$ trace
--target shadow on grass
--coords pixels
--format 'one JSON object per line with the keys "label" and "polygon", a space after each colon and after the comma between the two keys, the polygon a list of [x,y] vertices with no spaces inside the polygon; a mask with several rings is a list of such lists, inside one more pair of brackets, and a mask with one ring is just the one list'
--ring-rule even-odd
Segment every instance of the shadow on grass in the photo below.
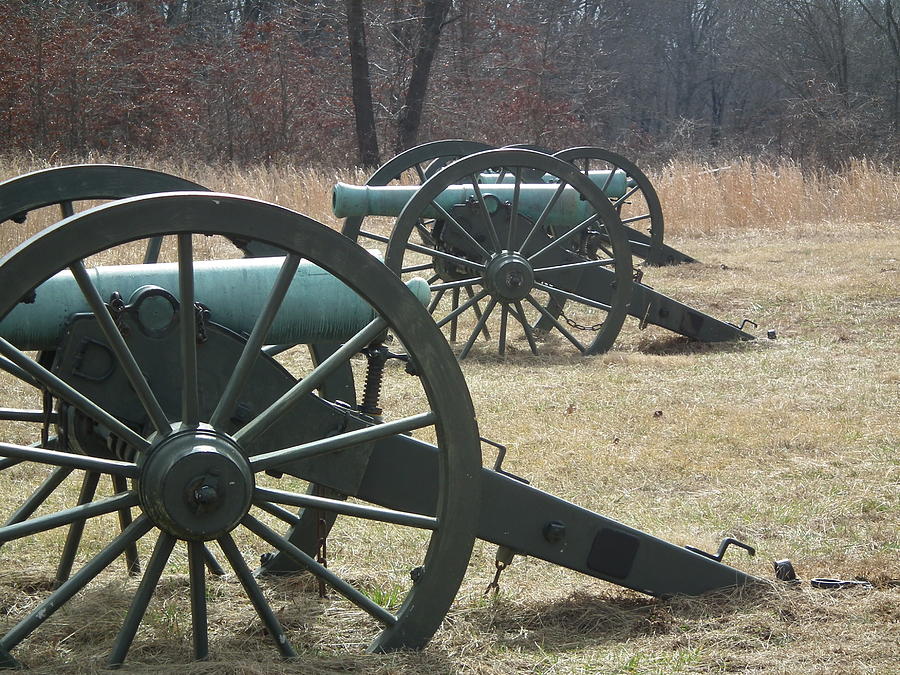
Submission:
{"label": "shadow on grass", "polygon": [[547,368],[576,364],[582,359],[607,359],[613,362],[643,355],[662,356],[676,356],[706,354],[735,353],[744,351],[754,344],[768,342],[765,338],[749,341],[704,342],[690,338],[676,335],[663,337],[641,338],[633,347],[625,349],[614,349],[606,353],[594,355],[581,355],[576,350],[554,345],[552,349],[539,350],[539,354],[535,355],[527,350],[512,351],[502,356],[496,353],[496,348],[485,345],[483,349],[473,349],[464,362],[479,365],[495,365],[502,364],[511,367]]}
{"label": "shadow on grass", "polygon": [[759,341],[738,340],[719,342],[705,342],[682,336],[669,336],[662,338],[640,339],[635,350],[644,354],[665,356],[672,355],[684,355],[710,353],[731,353],[745,351],[749,346]]}
{"label": "shadow on grass", "polygon": [[725,620],[727,616],[758,605],[767,598],[774,597],[770,585],[760,584],[754,586],[707,594],[699,597],[680,596],[668,599],[649,598],[637,596],[604,596],[578,591],[562,599],[545,602],[510,601],[501,594],[471,619],[479,630],[496,635],[499,642],[522,649],[562,651],[600,644],[621,643],[640,637],[667,634],[685,630],[685,626]]}

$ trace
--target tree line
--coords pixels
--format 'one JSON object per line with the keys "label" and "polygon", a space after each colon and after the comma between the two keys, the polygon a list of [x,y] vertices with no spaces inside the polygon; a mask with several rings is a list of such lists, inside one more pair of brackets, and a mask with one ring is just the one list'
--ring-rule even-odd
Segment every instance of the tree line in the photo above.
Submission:
{"label": "tree line", "polygon": [[247,163],[288,159],[334,165],[379,163],[398,151],[429,139],[455,137],[497,144],[527,143],[554,149],[576,145],[602,145],[653,163],[679,153],[777,155],[818,166],[839,167],[850,158],[865,156],[895,162],[900,146],[900,0],[399,0],[0,0],[0,142],[6,148],[60,156],[145,153]]}

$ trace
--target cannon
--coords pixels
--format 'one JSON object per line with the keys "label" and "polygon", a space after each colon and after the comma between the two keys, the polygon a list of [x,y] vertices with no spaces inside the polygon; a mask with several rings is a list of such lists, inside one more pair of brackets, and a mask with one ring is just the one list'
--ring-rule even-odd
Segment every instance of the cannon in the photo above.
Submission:
{"label": "cannon", "polygon": [[[649,178],[633,162],[618,154],[599,147],[577,147],[557,153],[559,157],[577,166],[588,176],[594,176],[602,188],[608,175],[626,177],[627,190],[615,189],[609,196],[624,225],[634,256],[650,266],[696,262],[694,258],[663,243],[664,221],[659,198]],[[366,182],[366,186],[384,186],[392,183],[421,184],[449,163],[471,154],[491,149],[487,144],[460,140],[441,140],[426,143],[401,153],[376,170]],[[345,219],[342,231],[353,240],[369,237],[371,228],[364,229],[362,216],[350,216]],[[514,180],[510,172],[502,172],[502,167],[490,167],[479,179],[488,182],[496,182],[498,175],[508,183]],[[553,176],[546,176],[537,169],[523,171],[525,182],[554,181]],[[519,144],[506,147],[513,149],[525,149],[551,154],[548,150],[530,145]]]}
{"label": "cannon", "polygon": [[[470,317],[459,358],[466,358],[480,334],[489,339],[494,330],[501,355],[505,352],[510,321],[518,324],[533,354],[541,337],[556,334],[584,354],[598,354],[612,347],[627,314],[636,317],[643,326],[654,324],[688,337],[707,342],[754,339],[739,326],[715,318],[675,300],[640,282],[641,273],[633,270],[629,237],[609,196],[631,191],[624,176],[614,185],[615,171],[606,175],[600,186],[566,160],[526,150],[496,150],[477,153],[453,162],[432,175],[420,186],[335,186],[332,199],[335,215],[349,219],[377,215],[396,217],[390,237],[368,230],[365,237],[387,243],[385,263],[398,274],[429,271],[434,298],[430,306],[439,326],[447,326],[451,343],[456,341],[460,322]],[[486,184],[481,178],[495,167],[502,167],[503,177]],[[552,177],[550,181],[526,182],[526,173]],[[497,325],[488,323],[493,310],[500,310]],[[576,332],[590,336],[587,343]]]}
{"label": "cannon", "polygon": [[[117,633],[108,640],[110,666],[124,663],[153,596],[168,571],[186,577],[184,605],[190,607],[194,659],[210,654],[206,575],[231,568],[277,652],[288,658],[297,655],[276,611],[259,586],[262,573],[308,572],[330,591],[324,601],[359,614],[372,651],[423,647],[437,630],[460,585],[476,537],[498,544],[498,570],[516,554],[529,555],[652,595],[694,594],[751,583],[756,578],[707,553],[669,543],[541,491],[501,469],[483,467],[477,419],[459,366],[422,300],[382,262],[340,234],[296,212],[248,198],[204,191],[129,197],[71,216],[39,233],[0,260],[0,365],[7,380],[0,447],[0,476],[6,492],[37,480],[0,527],[0,556],[8,579],[21,554],[34,546],[60,551],[55,583],[33,607],[13,603],[0,639],[0,663],[13,669],[56,611],[99,586],[122,555],[127,573],[139,575]],[[331,529],[345,526],[391,561],[378,570],[354,566],[355,555],[326,565],[323,541]],[[102,261],[164,235],[176,238],[175,263],[105,266]],[[290,359],[291,351],[275,355],[263,345],[288,340],[334,340],[338,345],[322,360]],[[234,242],[252,242],[280,252],[275,259],[250,260]],[[262,546],[275,549],[255,574],[245,560]],[[97,496],[98,480],[111,477],[111,495]],[[393,409],[382,409],[381,391],[392,391]],[[279,332],[284,320],[307,328]],[[322,282],[318,293],[303,293],[304,285]],[[64,488],[81,478],[77,498]],[[401,361],[406,367],[385,368],[386,359]],[[365,382],[358,401],[353,382]],[[346,387],[329,387],[343,376]]]}

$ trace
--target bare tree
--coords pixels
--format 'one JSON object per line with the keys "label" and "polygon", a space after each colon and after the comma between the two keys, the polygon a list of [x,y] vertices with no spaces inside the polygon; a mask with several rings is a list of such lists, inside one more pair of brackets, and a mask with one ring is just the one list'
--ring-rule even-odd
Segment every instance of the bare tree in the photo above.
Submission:
{"label": "bare tree", "polygon": [[404,101],[399,113],[396,149],[399,152],[416,144],[432,66],[437,52],[441,34],[450,5],[452,0],[422,0],[423,12],[421,16],[417,43],[413,57],[411,74]]}
{"label": "bare tree", "polygon": [[869,19],[877,28],[886,40],[892,60],[893,79],[891,97],[891,111],[892,129],[894,136],[900,134],[900,5],[893,0],[856,0]]}
{"label": "bare tree", "polygon": [[347,24],[352,80],[352,94],[359,159],[363,166],[375,166],[380,163],[375,116],[373,105],[365,29],[363,5],[362,0],[347,0]]}

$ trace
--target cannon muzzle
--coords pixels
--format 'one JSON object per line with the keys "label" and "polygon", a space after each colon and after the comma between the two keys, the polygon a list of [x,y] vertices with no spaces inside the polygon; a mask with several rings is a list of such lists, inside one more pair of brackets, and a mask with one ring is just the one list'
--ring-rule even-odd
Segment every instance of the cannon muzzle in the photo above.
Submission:
{"label": "cannon muzzle", "polygon": [[[334,186],[332,198],[333,214],[338,217],[397,216],[418,191],[419,186],[392,185],[386,186],[359,186],[339,183]],[[580,223],[594,215],[595,210],[574,187],[566,186],[547,217],[551,222],[563,225]],[[559,186],[554,184],[529,183],[520,185],[519,213],[532,220],[537,220],[557,192]],[[432,203],[448,212],[458,205],[464,205],[477,199],[472,185],[449,185]],[[481,192],[489,212],[493,213],[503,204],[513,202],[515,184],[500,183],[481,185]],[[422,216],[434,218],[442,216],[439,209],[432,205],[423,211]]]}
{"label": "cannon muzzle", "polygon": [[[309,262],[302,262],[268,334],[268,342],[275,344],[305,344],[346,341],[375,317],[373,310],[362,298],[325,270]],[[249,333],[265,301],[271,292],[284,258],[274,258],[197,261],[194,266],[195,296],[197,301],[210,309],[210,320],[239,333]],[[91,311],[72,274],[67,270],[55,275],[36,288],[34,301],[17,305],[0,324],[0,335],[22,350],[53,350],[59,345],[72,314]],[[102,298],[108,299],[116,292],[127,303],[148,287],[159,287],[177,302],[178,296],[178,267],[174,262],[148,265],[101,266],[88,270]],[[168,320],[177,316],[173,306],[158,302],[153,306],[141,310],[159,314],[149,319],[164,329]],[[407,285],[424,305],[429,299],[429,285],[421,278],[410,280]]]}

